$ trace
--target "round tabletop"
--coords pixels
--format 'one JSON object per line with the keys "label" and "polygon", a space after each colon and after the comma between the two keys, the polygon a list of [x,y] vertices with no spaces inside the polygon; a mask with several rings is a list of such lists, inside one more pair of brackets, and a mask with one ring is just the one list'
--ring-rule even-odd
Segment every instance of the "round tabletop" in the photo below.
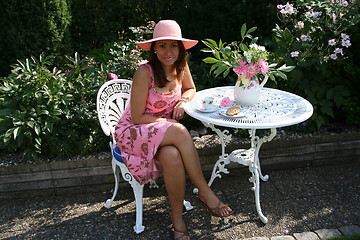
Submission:
{"label": "round tabletop", "polygon": [[[303,122],[312,116],[313,112],[313,107],[307,100],[297,95],[285,91],[269,88],[262,88],[261,95],[259,102],[252,106],[240,106],[241,112],[233,117],[227,116],[225,113],[227,108],[220,107],[220,101],[225,97],[229,97],[233,102],[233,87],[229,86],[230,87],[219,87],[207,89],[197,92],[194,98],[185,105],[185,112],[192,117],[201,121],[220,126],[235,128],[252,129],[264,129],[275,128],[293,125]],[[200,103],[203,98],[209,96],[214,98],[214,107],[209,110],[202,109]]]}

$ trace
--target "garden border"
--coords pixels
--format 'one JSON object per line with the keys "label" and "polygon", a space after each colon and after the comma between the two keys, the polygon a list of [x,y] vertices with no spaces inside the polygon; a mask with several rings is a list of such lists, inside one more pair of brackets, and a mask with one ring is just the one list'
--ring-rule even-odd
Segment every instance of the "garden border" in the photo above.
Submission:
{"label": "garden border", "polygon": [[[114,179],[111,167],[111,157],[109,152],[108,157],[100,158],[95,157],[80,159],[37,164],[22,164],[14,166],[0,167],[0,199],[7,199],[36,196],[58,195],[108,191],[114,187]],[[263,145],[260,154],[263,172],[269,169],[285,169],[301,167],[348,163],[359,161],[360,157],[360,133],[347,133],[322,136],[309,136],[293,139],[276,139]],[[202,166],[205,176],[209,176],[221,150],[221,145],[218,143],[207,146],[198,148],[199,153]],[[232,141],[227,147],[227,152],[240,148],[249,148],[249,143],[239,143]],[[234,163],[228,165],[229,168],[243,168],[245,167]],[[131,187],[122,180],[119,187]]]}

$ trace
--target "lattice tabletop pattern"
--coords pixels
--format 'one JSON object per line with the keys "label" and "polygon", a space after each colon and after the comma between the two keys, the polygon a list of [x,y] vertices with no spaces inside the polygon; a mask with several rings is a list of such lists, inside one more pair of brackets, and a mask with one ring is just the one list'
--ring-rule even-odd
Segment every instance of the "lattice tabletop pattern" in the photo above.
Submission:
{"label": "lattice tabletop pattern", "polygon": [[[275,89],[263,88],[259,102],[253,106],[240,106],[241,110],[241,117],[229,117],[219,113],[224,110],[220,106],[220,100],[227,96],[233,101],[233,87],[219,87],[200,91],[196,95],[186,106],[186,112],[191,116],[202,121],[217,125],[238,128],[253,128],[260,129],[287,126],[299,123],[306,120],[312,115],[313,111],[312,105],[306,100],[297,95]],[[214,98],[214,104],[217,108],[216,111],[207,113],[199,110],[201,99],[207,96],[210,96]],[[232,105],[236,105],[234,101]]]}

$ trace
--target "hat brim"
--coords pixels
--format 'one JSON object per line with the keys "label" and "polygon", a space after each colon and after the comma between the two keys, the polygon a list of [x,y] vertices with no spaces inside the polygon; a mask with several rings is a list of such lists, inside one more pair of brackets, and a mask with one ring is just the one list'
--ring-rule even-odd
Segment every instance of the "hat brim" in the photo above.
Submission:
{"label": "hat brim", "polygon": [[150,50],[152,42],[158,41],[161,40],[175,40],[182,41],[185,49],[189,49],[196,45],[198,42],[197,40],[193,40],[184,38],[168,37],[157,37],[159,38],[155,38],[145,41],[141,42],[137,42],[136,45],[141,48],[145,50]]}

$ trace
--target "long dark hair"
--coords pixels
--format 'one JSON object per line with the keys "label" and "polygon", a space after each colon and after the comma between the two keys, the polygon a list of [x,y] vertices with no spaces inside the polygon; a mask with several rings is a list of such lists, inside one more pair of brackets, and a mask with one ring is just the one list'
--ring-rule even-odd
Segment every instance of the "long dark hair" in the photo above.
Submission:
{"label": "long dark hair", "polygon": [[[160,88],[165,87],[168,81],[166,77],[165,72],[160,61],[159,60],[157,56],[154,52],[154,49],[156,42],[153,42],[150,49],[149,56],[149,63],[153,70],[155,83]],[[184,71],[188,58],[188,54],[185,49],[183,44],[182,41],[178,41],[179,53],[178,59],[174,62],[174,67],[176,71],[177,78],[180,78],[183,71]]]}

